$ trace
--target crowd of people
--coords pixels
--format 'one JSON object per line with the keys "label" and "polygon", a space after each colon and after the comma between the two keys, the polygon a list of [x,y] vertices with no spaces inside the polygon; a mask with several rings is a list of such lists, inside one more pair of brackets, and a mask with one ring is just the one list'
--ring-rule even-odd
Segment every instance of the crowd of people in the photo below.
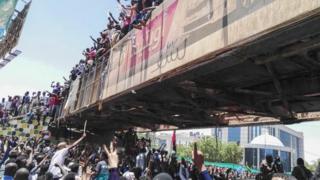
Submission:
{"label": "crowd of people", "polygon": [[2,98],[0,105],[0,124],[3,126],[9,126],[9,120],[15,117],[19,116],[23,116],[27,122],[31,123],[31,120],[36,119],[38,122],[38,124],[42,122],[43,123],[47,117],[51,117],[52,120],[58,115],[61,108],[61,105],[66,93],[68,85],[63,86],[58,82],[52,82],[51,86],[53,91],[44,91],[32,92],[32,94],[28,91],[22,96],[17,95],[13,96],[8,96],[8,98]]}
{"label": "crowd of people", "polygon": [[[267,155],[265,160],[261,163],[260,171],[262,172],[256,176],[256,180],[271,180],[276,177],[280,179],[283,178],[285,171],[284,173],[284,168],[281,161],[279,157],[273,158],[272,155]],[[298,158],[297,161],[297,166],[293,168],[293,170],[291,174],[291,179],[302,180],[316,180],[320,179],[320,164],[315,174],[313,175],[311,171],[305,167],[304,161],[302,158]]]}
{"label": "crowd of people", "polygon": [[[109,145],[93,143],[85,140],[87,135],[85,130],[79,139],[69,144],[65,142],[56,142],[51,136],[50,131],[41,131],[41,138],[30,137],[25,141],[15,136],[0,136],[0,177],[4,180],[72,180],[77,179],[100,180],[133,180],[142,179],[169,180],[173,179],[182,180],[216,180],[245,179],[270,180],[276,177],[280,178],[284,171],[280,159],[268,155],[261,165],[260,174],[256,175],[247,170],[240,171],[229,168],[224,168],[204,165],[204,157],[195,144],[193,149],[191,162],[177,156],[174,150],[170,152],[165,150],[165,143],[157,148],[151,148],[151,139],[139,138],[132,128],[127,131],[115,133]],[[70,78],[63,86],[59,83],[51,83],[52,91],[25,92],[24,96],[9,96],[0,101],[0,125],[9,127],[9,121],[12,117],[23,116],[27,123],[34,119],[43,124],[48,116],[53,120],[58,116],[64,100],[67,96],[70,82],[88,71],[98,62],[108,59],[110,49],[133,29],[142,29],[150,18],[153,9],[161,4],[163,0],[133,0],[128,4],[124,4],[120,0],[116,0],[122,8],[117,19],[110,12],[106,29],[100,32],[100,37],[96,38],[90,37],[93,42],[93,46],[83,51],[84,58],[71,71]],[[298,180],[313,180],[320,179],[320,166],[314,175],[305,167],[303,159],[299,158],[296,166],[292,172],[292,177]]]}
{"label": "crowd of people", "polygon": [[[186,180],[190,179],[195,180],[201,179],[210,180],[248,179],[267,180],[277,177],[284,179],[282,176],[284,172],[282,164],[280,159],[268,155],[261,165],[260,174],[256,175],[247,170],[243,170],[239,171],[234,169],[209,166],[205,167],[203,163],[203,157],[200,151],[193,155],[201,159],[199,163],[197,158],[193,157],[194,161],[189,162],[182,158],[180,159],[174,152],[168,153],[163,145],[157,149],[152,149],[150,140],[142,138],[138,139],[137,134],[131,129],[126,132],[116,133],[109,148],[104,145],[90,144],[88,142],[79,144],[86,136],[85,132],[81,138],[70,145],[64,142],[60,143],[56,143],[50,138],[51,134],[48,130],[41,132],[41,138],[29,137],[27,141],[22,141],[19,137],[11,136],[0,136],[0,164],[3,174],[2,179],[7,180],[16,179],[20,180],[27,179],[35,180],[40,179],[50,180],[51,179],[81,179],[103,180],[124,179],[128,180],[143,179],[175,179]],[[4,97],[0,103],[0,118],[2,126],[9,126],[9,121],[12,117],[21,116],[28,122],[34,119],[43,124],[48,116],[53,121],[58,113],[59,114],[63,100],[68,93],[68,82],[63,86],[59,83],[52,82],[51,87],[51,92],[47,91],[41,92],[26,93],[22,96],[9,96],[6,100]],[[320,178],[320,166],[314,176],[304,165],[304,161],[300,157],[297,161],[297,165],[292,172],[292,177],[298,180],[315,180]]]}
{"label": "crowd of people", "polygon": [[120,0],[116,0],[121,8],[120,13],[117,19],[109,11],[108,18],[108,22],[106,28],[100,32],[100,36],[96,38],[90,37],[94,44],[90,47],[85,49],[82,53],[84,55],[84,59],[80,60],[78,64],[73,67],[70,74],[70,79],[74,81],[77,77],[85,72],[88,72],[96,63],[109,59],[109,50],[119,41],[124,37],[133,29],[141,29],[145,26],[147,22],[151,17],[152,10],[154,9],[164,1],[162,0],[133,0],[129,3],[124,4]]}
{"label": "crowd of people", "polygon": [[116,133],[109,146],[103,145],[90,144],[83,141],[87,136],[85,131],[80,138],[71,144],[64,142],[54,144],[49,131],[43,131],[40,138],[31,137],[26,141],[19,141],[19,137],[0,137],[0,164],[3,180],[54,180],[58,179],[69,180],[77,179],[116,180],[123,179],[127,180],[146,179],[166,180],[175,179],[195,179],[207,180],[218,179],[234,179],[239,176],[229,170],[223,176],[224,170],[212,167],[208,168],[204,166],[204,158],[201,152],[197,150],[196,144],[194,147],[193,162],[187,162],[182,158],[180,162],[174,153],[169,153],[164,150],[165,145],[161,145],[157,150],[150,147],[150,140],[142,138],[138,139],[135,132],[132,129],[126,132]]}
{"label": "crowd of people", "polygon": [[211,178],[215,180],[221,180],[238,179],[254,179],[256,175],[255,174],[250,172],[250,170],[239,169],[239,170],[228,168],[216,167],[212,166],[208,166],[207,169],[209,173]]}
{"label": "crowd of people", "polygon": [[[195,143],[192,155],[192,161],[187,161],[183,158],[178,158],[175,151],[169,152],[165,150],[166,145],[162,144],[159,148],[151,148],[151,139],[139,138],[132,128],[127,131],[115,133],[111,141],[110,145],[92,143],[85,140],[87,136],[85,130],[79,139],[69,144],[66,142],[54,142],[49,131],[43,131],[40,138],[31,137],[26,141],[19,141],[19,137],[0,137],[0,174],[3,180],[56,180],[60,179],[65,180],[83,179],[92,180],[136,180],[140,179],[171,180],[225,180],[248,179],[268,180],[275,179],[287,179],[283,175],[283,168],[279,159],[273,160],[272,156],[267,156],[265,161],[261,164],[261,173],[256,176],[248,171],[239,172],[233,169],[210,166],[205,166],[203,154],[197,148]],[[319,172],[316,172],[314,176],[305,167],[302,159],[298,159],[298,165],[293,170],[292,175],[292,179],[303,180],[315,180],[319,179]]]}

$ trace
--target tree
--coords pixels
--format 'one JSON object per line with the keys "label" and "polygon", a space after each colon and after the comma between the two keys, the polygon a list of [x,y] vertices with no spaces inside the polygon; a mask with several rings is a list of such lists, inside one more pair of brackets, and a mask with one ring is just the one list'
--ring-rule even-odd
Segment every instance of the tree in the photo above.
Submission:
{"label": "tree", "polygon": [[223,156],[223,161],[226,162],[234,163],[238,163],[242,160],[243,156],[243,149],[242,149],[236,144],[234,143],[224,144],[224,148],[222,152]]}
{"label": "tree", "polygon": [[192,149],[190,146],[180,145],[178,145],[177,148],[177,154],[181,157],[191,157]]}
{"label": "tree", "polygon": [[[216,139],[212,137],[202,137],[197,143],[199,148],[202,152],[204,156],[206,161],[221,162],[234,163],[238,163],[242,160],[243,156],[243,151],[237,144],[233,143],[223,143],[219,140]],[[177,148],[177,152],[178,156],[183,157],[187,157],[191,158],[191,153],[193,149],[193,144],[188,145],[190,146],[179,145]]]}
{"label": "tree", "polygon": [[313,172],[315,172],[317,167],[318,167],[319,164],[320,166],[320,159],[317,160],[310,163],[306,162],[305,161],[305,166],[310,170]]}
{"label": "tree", "polygon": [[203,152],[204,156],[207,161],[212,161],[216,162],[221,161],[222,157],[222,153],[223,145],[218,139],[218,142],[215,138],[211,137],[203,137],[198,143],[198,145],[199,149]]}

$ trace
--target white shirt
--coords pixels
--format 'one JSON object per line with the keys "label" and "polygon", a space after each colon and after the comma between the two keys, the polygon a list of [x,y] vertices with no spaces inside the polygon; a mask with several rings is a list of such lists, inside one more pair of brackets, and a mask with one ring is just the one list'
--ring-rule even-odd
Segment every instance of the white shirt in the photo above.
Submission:
{"label": "white shirt", "polygon": [[81,75],[82,74],[85,72],[86,67],[84,66],[86,66],[85,63],[80,63],[78,67],[78,69]]}
{"label": "white shirt", "polygon": [[10,110],[11,108],[12,101],[11,103],[11,101],[7,101],[5,104],[5,108],[6,110]]}
{"label": "white shirt", "polygon": [[42,96],[40,97],[40,101],[43,105],[47,105],[48,103],[48,97],[46,96]]}
{"label": "white shirt", "polygon": [[50,171],[53,175],[53,178],[59,178],[63,176],[60,170],[60,168],[55,166],[55,164],[59,164],[59,165],[63,166],[68,153],[69,148],[66,148],[56,151],[52,158],[49,168],[49,173]]}
{"label": "white shirt", "polygon": [[30,174],[29,176],[29,180],[37,180],[38,176],[38,174],[31,174],[33,175]]}
{"label": "white shirt", "polygon": [[133,172],[128,171],[124,173],[123,176],[126,180],[135,180],[135,176]]}
{"label": "white shirt", "polygon": [[113,39],[112,38],[116,31],[116,30],[112,28],[113,29],[107,29],[104,31],[102,32],[105,33],[110,41],[111,43]]}

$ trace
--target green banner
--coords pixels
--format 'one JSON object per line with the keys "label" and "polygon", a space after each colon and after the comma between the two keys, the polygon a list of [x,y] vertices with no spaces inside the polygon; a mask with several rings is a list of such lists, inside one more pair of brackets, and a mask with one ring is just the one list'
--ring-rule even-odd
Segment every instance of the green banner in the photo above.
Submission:
{"label": "green banner", "polygon": [[0,0],[0,38],[1,38],[5,35],[6,31],[7,30],[10,23],[11,18],[13,14],[18,1],[19,0]]}

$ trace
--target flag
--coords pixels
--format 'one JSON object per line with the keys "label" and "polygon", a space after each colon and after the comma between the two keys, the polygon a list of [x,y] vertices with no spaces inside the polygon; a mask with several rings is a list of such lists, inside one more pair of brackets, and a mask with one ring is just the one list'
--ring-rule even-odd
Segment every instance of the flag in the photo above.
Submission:
{"label": "flag", "polygon": [[176,132],[174,129],[172,136],[172,150],[175,151],[176,151]]}

